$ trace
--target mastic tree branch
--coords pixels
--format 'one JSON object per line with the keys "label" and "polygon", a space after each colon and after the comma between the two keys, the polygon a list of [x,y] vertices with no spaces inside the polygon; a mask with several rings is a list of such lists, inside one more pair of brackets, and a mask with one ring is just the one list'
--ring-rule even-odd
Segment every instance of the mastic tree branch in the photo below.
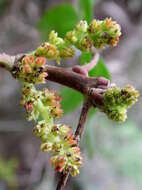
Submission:
{"label": "mastic tree branch", "polygon": [[[21,103],[26,110],[28,120],[33,120],[37,123],[33,131],[35,135],[41,139],[41,150],[44,152],[51,152],[51,163],[55,170],[55,171],[62,172],[62,177],[57,187],[57,190],[62,190],[66,184],[69,174],[73,176],[79,173],[79,169],[82,163],[82,157],[78,144],[83,133],[89,110],[91,106],[99,108],[99,110],[103,112],[111,119],[118,122],[124,122],[127,117],[127,109],[131,107],[137,100],[139,95],[138,91],[133,86],[128,85],[123,88],[120,88],[111,84],[106,78],[100,77],[89,77],[88,72],[98,63],[99,55],[95,48],[100,50],[108,46],[116,46],[119,40],[121,34],[120,27],[117,23],[110,18],[108,18],[103,21],[93,19],[89,26],[86,21],[80,21],[72,31],[67,32],[64,38],[60,38],[56,32],[52,30],[49,36],[49,41],[44,43],[34,51],[27,54],[23,54],[12,56],[5,54],[0,54],[0,66],[10,72],[14,78],[18,80],[23,84],[22,93],[22,99]],[[72,128],[67,125],[54,123],[56,118],[60,118],[62,114],[62,110],[60,106],[61,97],[54,91],[47,89],[37,90],[34,84],[39,84],[47,82],[49,80],[64,85],[77,91],[83,95],[84,99],[83,107],[81,112],[79,122],[74,136]],[[82,52],[88,52],[92,53],[93,57],[90,63],[82,66],[78,65],[67,68],[46,64],[47,59],[56,61],[58,64],[63,59],[73,58],[75,55],[75,48],[79,49]]]}

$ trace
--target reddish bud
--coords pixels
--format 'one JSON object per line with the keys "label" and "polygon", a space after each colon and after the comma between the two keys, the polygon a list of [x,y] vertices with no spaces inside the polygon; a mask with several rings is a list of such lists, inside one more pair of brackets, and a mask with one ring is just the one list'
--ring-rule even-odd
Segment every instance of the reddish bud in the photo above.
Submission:
{"label": "reddish bud", "polygon": [[36,60],[36,64],[41,66],[46,64],[46,58],[42,57],[38,57]]}
{"label": "reddish bud", "polygon": [[62,156],[58,156],[57,161],[55,163],[55,170],[58,172],[62,172],[64,169],[65,164],[64,157]]}
{"label": "reddish bud", "polygon": [[29,65],[30,64],[25,64],[23,68],[25,73],[31,73],[31,69]]}
{"label": "reddish bud", "polygon": [[35,59],[33,55],[30,55],[29,58],[30,62],[33,63]]}
{"label": "reddish bud", "polygon": [[30,112],[34,111],[33,110],[33,104],[31,103],[27,103],[25,106],[27,111]]}

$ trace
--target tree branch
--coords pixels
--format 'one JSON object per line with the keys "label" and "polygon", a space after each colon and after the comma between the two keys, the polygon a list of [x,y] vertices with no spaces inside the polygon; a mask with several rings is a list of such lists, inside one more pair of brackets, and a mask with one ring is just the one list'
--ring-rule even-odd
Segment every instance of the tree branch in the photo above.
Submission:
{"label": "tree branch", "polygon": [[96,88],[100,86],[104,86],[108,85],[109,81],[106,79],[102,77],[88,77],[83,75],[79,73],[77,73],[73,71],[69,68],[65,68],[53,66],[47,65],[45,69],[45,70],[48,74],[47,78],[46,79],[51,81],[56,82],[74,89],[84,94],[86,94],[88,91],[88,87],[91,87]]}
{"label": "tree branch", "polygon": [[[79,122],[75,133],[75,137],[77,141],[78,144],[81,138],[82,137],[86,122],[88,114],[91,104],[89,100],[87,99],[85,99],[83,105],[80,116]],[[61,178],[57,186],[56,190],[63,190],[63,189],[65,186],[67,182],[70,172],[69,170],[67,173],[62,173]]]}
{"label": "tree branch", "polygon": [[13,67],[15,60],[15,56],[11,56],[3,53],[4,54],[0,54],[0,67],[4,68],[9,71],[11,71]]}

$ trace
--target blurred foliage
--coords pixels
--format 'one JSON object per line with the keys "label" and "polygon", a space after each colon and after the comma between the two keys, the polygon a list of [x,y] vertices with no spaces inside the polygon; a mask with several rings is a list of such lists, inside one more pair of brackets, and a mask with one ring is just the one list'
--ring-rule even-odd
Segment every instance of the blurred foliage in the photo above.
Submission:
{"label": "blurred foliage", "polygon": [[80,64],[82,65],[90,62],[92,58],[92,56],[91,52],[83,52],[80,56]]}
{"label": "blurred foliage", "polygon": [[62,100],[61,104],[63,111],[64,109],[64,114],[66,114],[76,109],[81,103],[83,99],[82,95],[80,95],[82,94],[74,90],[67,87],[64,87],[62,91],[61,92]]}
{"label": "blurred foliage", "polygon": [[0,157],[0,180],[1,180],[6,183],[9,185],[7,186],[14,186],[17,184],[16,180],[17,182],[16,177],[16,171],[18,164],[16,159],[5,160],[4,158]]}
{"label": "blurred foliage", "polygon": [[92,107],[89,113],[87,124],[85,131],[85,134],[83,140],[83,144],[86,149],[87,149],[88,155],[89,158],[92,159],[94,155],[95,150],[94,147],[95,143],[94,134],[94,127],[93,129],[94,123],[94,115],[96,110],[93,108]]}
{"label": "blurred foliage", "polygon": [[110,80],[111,78],[110,72],[108,70],[102,59],[100,58],[96,66],[89,72],[89,76],[94,77],[94,76],[98,77],[101,76],[106,78]]}
{"label": "blurred foliage", "polygon": [[4,11],[4,10],[8,4],[8,0],[0,0],[0,16]]}
{"label": "blurred foliage", "polygon": [[78,18],[77,14],[75,10],[71,4],[63,3],[65,4],[61,4],[54,6],[51,8],[46,12],[44,14],[41,18],[38,25],[39,29],[41,32],[43,38],[46,39],[48,38],[48,35],[51,30],[56,30],[54,31],[58,32],[59,36],[64,37],[65,33],[70,30],[72,30],[76,23],[77,23],[78,19]]}
{"label": "blurred foliage", "polygon": [[93,17],[93,8],[96,2],[96,0],[78,0],[79,7],[79,11],[80,17],[81,19],[85,19],[88,23],[90,23]]}
{"label": "blurred foliage", "polygon": [[[121,125],[113,122],[107,119],[101,114],[96,113],[88,122],[88,125],[91,125],[91,127],[86,128],[85,137],[83,140],[83,145],[85,145],[89,151],[88,150],[88,155],[91,159],[94,155],[94,149],[96,157],[91,162],[93,168],[96,167],[96,173],[100,169],[98,176],[100,175],[104,175],[104,173],[108,173],[108,175],[112,180],[114,184],[114,189],[118,189],[117,183],[118,182],[114,180],[120,179],[119,180],[121,184],[124,179],[124,183],[128,180],[130,184],[135,184],[137,189],[142,189],[142,164],[141,160],[142,156],[142,140],[141,142],[142,136],[141,129],[137,127],[136,122],[129,120]],[[95,181],[88,179],[88,173],[84,173],[88,169],[86,165],[85,171],[80,173],[79,183],[83,185],[81,189],[90,189],[90,184],[96,189],[96,184],[91,184]],[[96,166],[95,163],[93,167],[94,160],[98,163],[97,159],[101,158],[102,159],[98,162],[103,164],[102,168]],[[89,134],[90,139],[86,140],[86,136]],[[105,188],[108,189],[110,188]]]}
{"label": "blurred foliage", "polygon": [[141,160],[142,154],[142,141],[141,143],[142,136],[141,129],[137,128],[136,124],[132,121],[128,121],[116,127],[114,127],[114,123],[108,120],[103,119],[99,119],[98,121],[97,119],[97,125],[94,129],[94,134],[96,154],[101,154],[102,157],[109,162],[114,169],[116,174],[121,177],[126,177],[130,178],[133,182],[142,187],[142,164]]}

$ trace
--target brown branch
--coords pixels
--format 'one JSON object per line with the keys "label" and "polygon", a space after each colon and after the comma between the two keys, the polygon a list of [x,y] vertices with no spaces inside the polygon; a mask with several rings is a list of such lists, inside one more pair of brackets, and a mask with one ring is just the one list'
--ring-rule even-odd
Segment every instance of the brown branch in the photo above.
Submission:
{"label": "brown branch", "polygon": [[15,56],[11,56],[3,53],[4,54],[0,54],[0,67],[4,68],[9,71],[11,71],[11,70],[13,67],[15,60]]}
{"label": "brown branch", "polygon": [[[88,77],[80,74],[73,71],[69,68],[64,68],[52,66],[47,65],[45,69],[48,74],[47,79],[48,80],[55,82],[74,89],[80,92],[84,95],[93,100],[93,106],[94,104],[98,106],[99,106],[103,97],[102,95],[104,92],[107,87],[108,89],[109,83],[110,82],[106,79],[102,77]],[[99,92],[98,90],[99,87]]]}
{"label": "brown branch", "polygon": [[[104,91],[102,90],[105,89],[108,87],[109,83],[110,82],[106,79],[102,77],[89,77],[85,75],[78,73],[80,72],[75,71],[71,68],[65,68],[54,66],[46,65],[45,67],[45,71],[48,73],[47,80],[53,81],[66,86],[74,89],[82,93],[84,95],[89,97],[87,98],[93,99],[93,105],[100,105],[100,97],[102,100],[102,96],[100,96],[100,93]],[[11,56],[6,54],[0,54],[0,67],[2,67],[9,71],[12,75],[14,69],[17,67],[18,67],[18,63],[20,62],[24,55],[20,54],[15,56]],[[90,69],[95,62],[96,65],[96,61],[93,62],[93,63],[90,63],[91,65],[90,67],[88,63],[88,66]],[[101,92],[96,90],[96,89],[100,88],[101,90]],[[96,56],[95,59],[96,60],[97,60]],[[87,64],[85,67],[86,68]],[[84,65],[83,68],[84,70]]]}
{"label": "brown branch", "polygon": [[[83,105],[80,116],[79,122],[75,133],[75,137],[77,141],[78,144],[81,138],[82,137],[86,122],[89,110],[91,105],[89,100],[87,99],[85,99]],[[69,170],[67,173],[62,173],[61,178],[57,186],[56,190],[63,190],[63,189],[65,186],[67,182],[70,172]]]}
{"label": "brown branch", "polygon": [[102,85],[102,86],[105,85],[105,87],[108,83],[108,80],[102,77],[87,77],[78,73],[77,73],[73,71],[69,68],[65,68],[53,66],[47,65],[45,69],[48,74],[47,79],[48,80],[59,83],[63,85],[67,86],[76,90],[84,94],[86,94],[88,90],[86,89],[89,87],[93,87],[95,88]]}
{"label": "brown branch", "polygon": [[86,99],[85,99],[83,103],[83,104],[80,116],[79,121],[77,128],[75,132],[75,137],[77,141],[77,143],[79,143],[81,138],[82,137],[86,122],[89,110],[91,106],[90,100]]}

